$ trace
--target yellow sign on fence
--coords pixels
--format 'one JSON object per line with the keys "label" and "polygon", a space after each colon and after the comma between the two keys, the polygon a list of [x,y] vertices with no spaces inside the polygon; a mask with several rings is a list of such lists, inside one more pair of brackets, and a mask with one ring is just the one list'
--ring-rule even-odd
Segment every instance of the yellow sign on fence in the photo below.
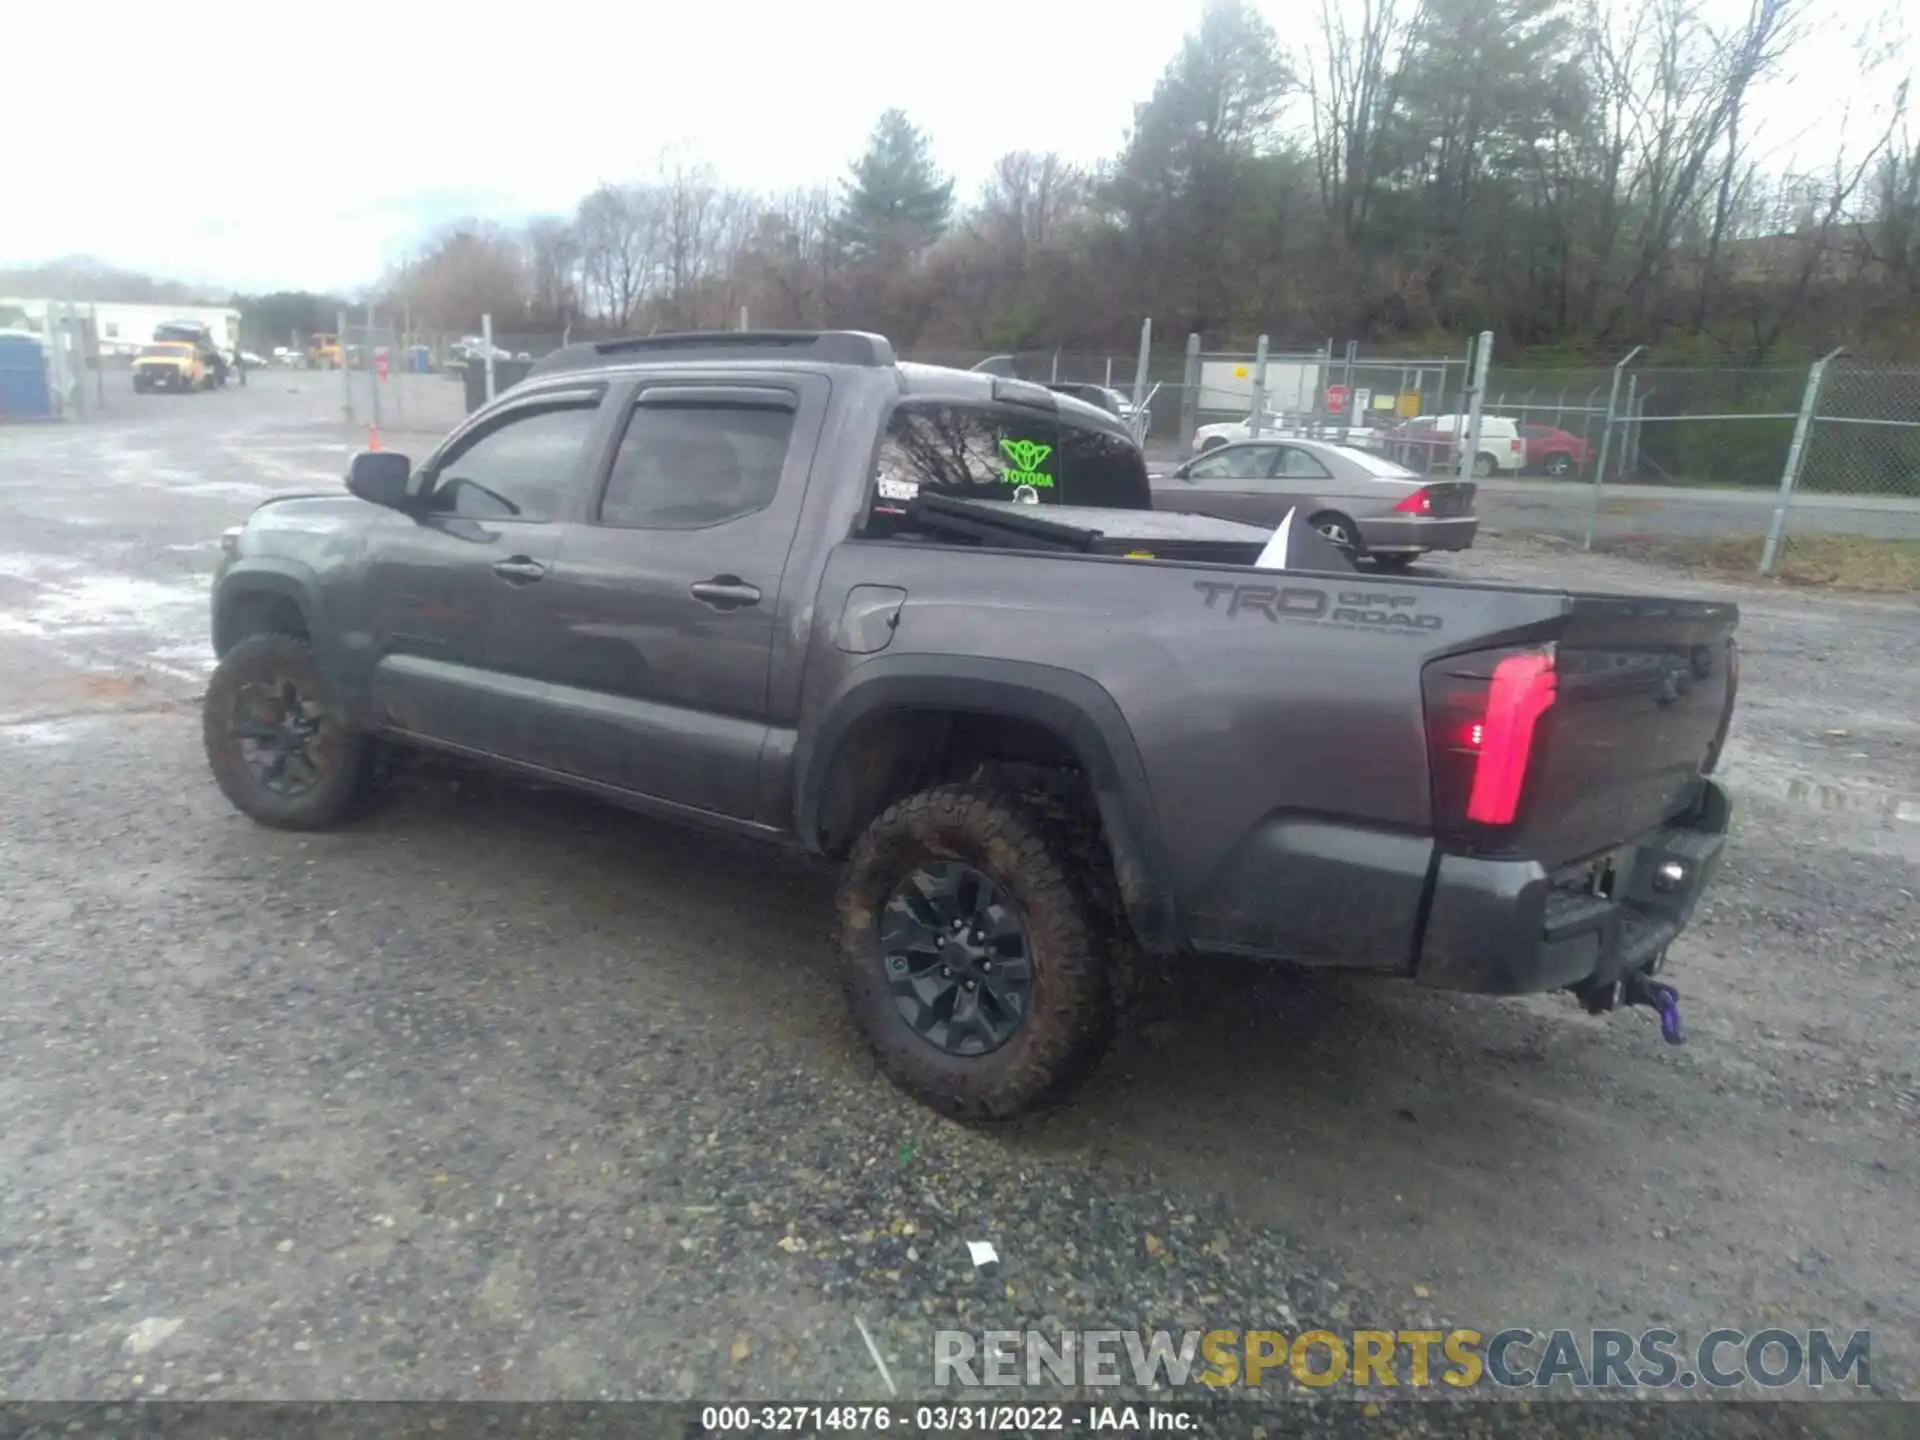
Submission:
{"label": "yellow sign on fence", "polygon": [[1402,392],[1398,397],[1397,414],[1403,418],[1416,418],[1421,412],[1421,394],[1418,390]]}

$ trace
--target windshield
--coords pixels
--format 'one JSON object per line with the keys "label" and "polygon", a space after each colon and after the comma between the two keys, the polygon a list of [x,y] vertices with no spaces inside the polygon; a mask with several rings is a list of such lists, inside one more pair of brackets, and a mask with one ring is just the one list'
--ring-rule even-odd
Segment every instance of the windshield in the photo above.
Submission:
{"label": "windshield", "polygon": [[141,354],[144,357],[178,359],[191,353],[191,347],[183,344],[170,343],[150,344],[142,349]]}

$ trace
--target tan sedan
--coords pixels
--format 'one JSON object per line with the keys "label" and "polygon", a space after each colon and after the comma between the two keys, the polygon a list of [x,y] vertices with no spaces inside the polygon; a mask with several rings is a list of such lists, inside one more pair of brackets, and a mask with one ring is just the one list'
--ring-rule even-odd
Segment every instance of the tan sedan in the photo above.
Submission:
{"label": "tan sedan", "polygon": [[1354,559],[1369,559],[1380,568],[1402,568],[1427,551],[1470,549],[1479,525],[1472,505],[1478,488],[1471,482],[1431,479],[1369,452],[1319,441],[1258,439],[1219,446],[1151,481],[1155,509],[1202,514],[1253,524],[1277,526],[1289,510],[1297,510],[1322,534]]}

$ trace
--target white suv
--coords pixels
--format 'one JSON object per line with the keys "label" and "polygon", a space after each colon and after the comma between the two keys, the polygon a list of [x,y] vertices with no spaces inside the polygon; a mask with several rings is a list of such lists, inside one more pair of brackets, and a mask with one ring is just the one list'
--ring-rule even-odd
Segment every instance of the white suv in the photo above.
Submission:
{"label": "white suv", "polygon": [[[1403,447],[1413,452],[1410,462],[1417,469],[1430,469],[1453,462],[1469,424],[1469,417],[1455,414],[1419,417],[1388,436],[1388,447],[1396,451]],[[1525,443],[1514,420],[1506,417],[1482,415],[1480,425],[1479,447],[1472,467],[1474,475],[1483,479],[1498,473],[1520,474],[1525,462]]]}

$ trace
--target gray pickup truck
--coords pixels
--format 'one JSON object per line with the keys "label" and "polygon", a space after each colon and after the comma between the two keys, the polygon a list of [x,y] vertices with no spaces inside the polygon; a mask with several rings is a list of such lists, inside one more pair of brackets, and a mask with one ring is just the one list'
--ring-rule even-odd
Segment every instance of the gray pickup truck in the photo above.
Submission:
{"label": "gray pickup truck", "polygon": [[1201,534],[1153,510],[1141,452],[1109,412],[1022,380],[898,362],[885,339],[853,331],[659,336],[566,348],[470,417],[417,466],[391,451],[357,455],[344,493],[273,499],[227,534],[211,607],[218,666],[204,701],[204,739],[214,777],[235,806],[265,825],[313,829],[347,822],[395,746],[439,749],[661,815],[803,848],[842,863],[838,943],[853,1015],[890,1077],[924,1102],[959,1119],[1005,1118],[1065,1095],[1103,1053],[1125,975],[1144,957],[1175,964],[1226,954],[1398,975],[1431,987],[1504,995],[1567,989],[1592,1012],[1648,1003],[1677,1029],[1672,988],[1653,978],[1720,861],[1731,807],[1711,774],[1726,738],[1737,689],[1731,605],[1356,572],[1329,549],[1325,567],[1275,569],[1240,526]]}

